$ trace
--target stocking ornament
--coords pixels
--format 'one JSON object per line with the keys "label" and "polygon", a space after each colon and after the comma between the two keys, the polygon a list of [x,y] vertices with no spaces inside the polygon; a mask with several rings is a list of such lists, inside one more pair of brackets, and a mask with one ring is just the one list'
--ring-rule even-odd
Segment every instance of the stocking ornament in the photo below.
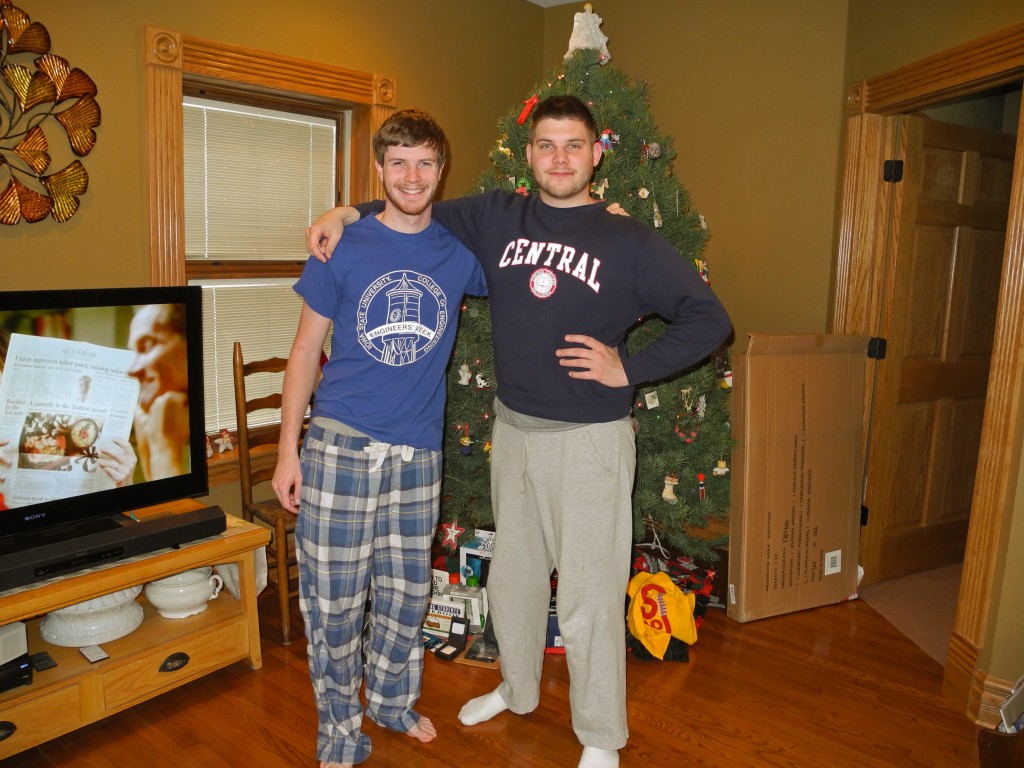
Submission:
{"label": "stocking ornament", "polygon": [[679,478],[677,474],[673,473],[666,476],[664,488],[662,494],[662,498],[670,504],[675,504],[678,502],[678,498],[675,493],[674,488],[679,483]]}

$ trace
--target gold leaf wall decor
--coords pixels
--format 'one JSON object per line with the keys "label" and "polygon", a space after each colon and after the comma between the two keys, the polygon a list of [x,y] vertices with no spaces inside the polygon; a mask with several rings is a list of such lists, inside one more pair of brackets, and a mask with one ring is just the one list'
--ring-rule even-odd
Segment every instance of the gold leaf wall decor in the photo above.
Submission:
{"label": "gold leaf wall decor", "polygon": [[96,143],[95,129],[100,123],[101,116],[95,83],[85,72],[71,66],[67,60],[50,52],[51,42],[46,28],[8,0],[0,0],[0,188],[0,224],[13,225],[22,221],[33,223],[51,216],[58,222],[67,222],[79,208],[79,199],[88,189],[88,174],[80,160],[74,159],[58,171],[46,174],[55,155],[66,153],[65,145],[78,158],[88,155]]}

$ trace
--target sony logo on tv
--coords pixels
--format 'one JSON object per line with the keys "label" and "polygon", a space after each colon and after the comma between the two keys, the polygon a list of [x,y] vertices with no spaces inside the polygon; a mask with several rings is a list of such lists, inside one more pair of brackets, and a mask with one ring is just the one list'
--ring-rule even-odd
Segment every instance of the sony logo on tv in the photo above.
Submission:
{"label": "sony logo on tv", "polygon": [[39,513],[31,514],[27,515],[23,518],[25,521],[29,521],[39,519],[46,517],[46,512],[41,512]]}

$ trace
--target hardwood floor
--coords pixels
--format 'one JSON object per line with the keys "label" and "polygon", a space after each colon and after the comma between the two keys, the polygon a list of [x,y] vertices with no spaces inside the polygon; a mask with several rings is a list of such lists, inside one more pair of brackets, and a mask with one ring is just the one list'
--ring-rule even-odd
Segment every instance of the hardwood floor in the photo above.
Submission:
{"label": "hardwood floor", "polygon": [[[630,740],[620,759],[623,767],[691,766],[697,768],[775,767],[948,768],[977,765],[977,727],[941,694],[942,668],[865,603],[856,601],[744,624],[736,623],[715,609],[704,623],[688,663],[640,662],[631,657],[628,663]],[[316,725],[302,637],[285,647],[278,645],[273,594],[261,596],[264,667],[256,672],[239,663],[127,711],[6,760],[4,768],[114,768],[144,766],[223,768],[316,767],[313,755]],[[366,724],[374,746],[366,765],[384,768],[437,768],[483,766],[490,768],[575,768],[581,750],[570,727],[564,656],[548,655],[540,707],[527,717],[504,713],[492,721],[468,729],[457,722],[456,713],[466,699],[494,689],[500,673],[428,658],[419,710],[432,718],[440,734],[430,745]]]}

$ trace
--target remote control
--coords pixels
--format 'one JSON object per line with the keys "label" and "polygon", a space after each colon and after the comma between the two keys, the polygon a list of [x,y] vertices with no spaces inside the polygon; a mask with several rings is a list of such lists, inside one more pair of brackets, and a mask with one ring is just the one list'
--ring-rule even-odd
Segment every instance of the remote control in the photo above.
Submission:
{"label": "remote control", "polygon": [[56,662],[46,651],[31,654],[30,659],[31,665],[34,671],[38,672],[58,666]]}
{"label": "remote control", "polygon": [[82,647],[78,649],[88,661],[94,663],[110,657],[99,645],[91,645],[89,646]]}

